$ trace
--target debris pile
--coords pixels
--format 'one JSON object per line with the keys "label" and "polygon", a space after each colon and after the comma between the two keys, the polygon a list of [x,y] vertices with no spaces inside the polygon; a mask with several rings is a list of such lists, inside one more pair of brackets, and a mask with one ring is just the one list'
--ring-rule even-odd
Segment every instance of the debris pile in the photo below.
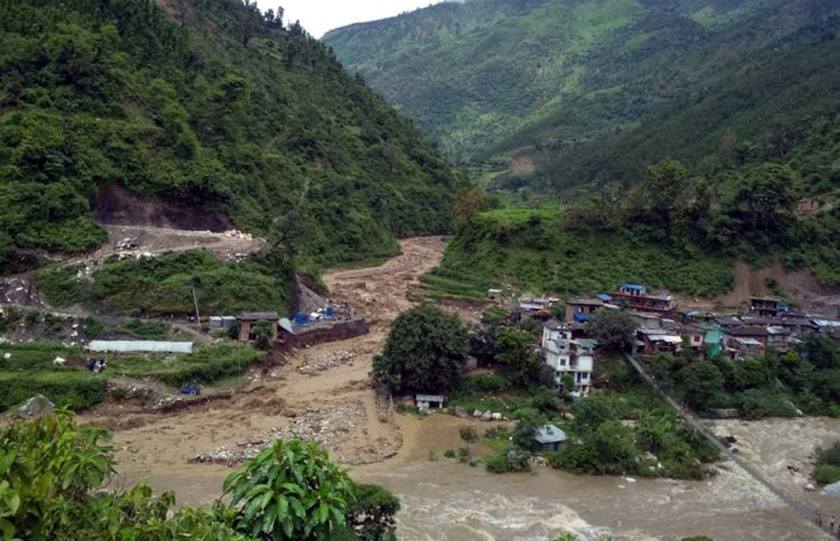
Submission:
{"label": "debris pile", "polygon": [[298,372],[309,375],[314,375],[320,372],[347,364],[352,363],[354,356],[351,352],[341,351],[329,354],[308,362],[298,368]]}
{"label": "debris pile", "polygon": [[193,463],[208,463],[234,466],[246,460],[252,459],[275,440],[296,438],[316,441],[343,463],[360,464],[375,462],[395,453],[399,445],[380,438],[372,442],[368,442],[366,447],[346,453],[334,453],[356,435],[362,435],[367,441],[367,414],[363,402],[358,399],[339,405],[329,405],[308,410],[297,416],[288,427],[259,434],[242,443],[217,448],[200,454],[189,460]]}
{"label": "debris pile", "polygon": [[252,235],[238,230],[229,230],[222,233],[223,236],[234,239],[241,240],[249,241],[253,241],[254,239]]}

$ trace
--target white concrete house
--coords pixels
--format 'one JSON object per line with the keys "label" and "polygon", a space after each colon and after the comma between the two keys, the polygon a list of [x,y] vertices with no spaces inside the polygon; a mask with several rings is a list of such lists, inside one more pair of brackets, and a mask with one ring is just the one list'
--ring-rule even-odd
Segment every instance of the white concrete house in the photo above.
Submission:
{"label": "white concrete house", "polygon": [[555,380],[558,386],[562,385],[563,375],[571,374],[577,392],[585,394],[590,390],[592,383],[592,374],[594,366],[594,351],[597,341],[588,339],[573,339],[571,327],[555,321],[551,321],[544,325],[541,346],[546,364],[555,370]]}

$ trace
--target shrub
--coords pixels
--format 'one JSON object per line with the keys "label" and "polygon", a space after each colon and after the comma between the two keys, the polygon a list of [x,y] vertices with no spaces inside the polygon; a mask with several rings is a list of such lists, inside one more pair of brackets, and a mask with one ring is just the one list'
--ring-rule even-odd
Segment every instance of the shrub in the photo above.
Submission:
{"label": "shrub", "polygon": [[352,530],[359,541],[396,541],[396,526],[395,515],[400,509],[399,499],[382,486],[370,484],[360,484],[355,487],[356,499],[348,511],[348,527]]}
{"label": "shrub", "polygon": [[38,394],[42,394],[59,407],[64,407],[77,411],[91,407],[103,401],[105,390],[104,380],[92,374],[67,369],[53,372],[40,371],[32,372],[0,372],[0,408],[6,410]]}
{"label": "shrub", "polygon": [[480,373],[478,374],[468,374],[462,380],[459,386],[458,391],[465,394],[482,393],[496,393],[504,391],[510,388],[512,384],[506,375],[495,373]]}
{"label": "shrub", "polygon": [[814,474],[814,479],[816,483],[822,486],[834,483],[840,481],[840,466],[830,465],[828,464],[818,465]]}
{"label": "shrub", "polygon": [[531,453],[513,446],[486,460],[485,463],[487,471],[498,474],[518,472],[526,472],[531,471],[530,462]]}

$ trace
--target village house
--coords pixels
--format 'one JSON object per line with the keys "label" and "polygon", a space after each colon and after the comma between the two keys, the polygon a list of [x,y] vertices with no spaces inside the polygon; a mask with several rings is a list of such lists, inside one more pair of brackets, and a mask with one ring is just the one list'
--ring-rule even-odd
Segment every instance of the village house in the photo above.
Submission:
{"label": "village house", "polygon": [[552,309],[559,299],[555,298],[542,298],[522,297],[519,303],[519,312],[521,317],[543,321],[549,320],[552,316]]}
{"label": "village house", "polygon": [[566,433],[561,429],[554,425],[549,424],[540,427],[535,431],[534,439],[539,445],[542,450],[549,451],[558,451],[560,447],[567,439]]}
{"label": "village house", "polygon": [[605,302],[597,298],[591,299],[571,299],[566,302],[565,317],[565,322],[570,323],[576,322],[579,323],[586,323],[591,318],[591,314],[605,306]]}
{"label": "village house", "polygon": [[251,313],[244,313],[239,316],[239,341],[245,343],[253,343],[256,339],[255,329],[258,323],[265,322],[269,325],[271,332],[271,343],[277,342],[278,336],[279,315],[273,312],[253,312]]}
{"label": "village house", "polygon": [[569,375],[572,379],[576,393],[587,394],[591,387],[592,374],[594,367],[594,352],[596,341],[589,339],[573,339],[571,327],[555,321],[551,321],[544,326],[541,344],[546,364],[555,371],[555,381],[558,387],[562,385],[564,376]]}
{"label": "village house", "polygon": [[780,310],[780,302],[778,299],[769,297],[750,297],[749,313],[767,317],[774,317],[778,315]]}
{"label": "village house", "polygon": [[644,354],[669,353],[673,354],[678,352],[682,349],[683,339],[676,331],[663,329],[637,329],[638,345]]}
{"label": "village house", "polygon": [[650,293],[646,286],[636,284],[628,283],[622,285],[615,291],[610,294],[614,301],[617,305],[641,312],[657,313],[668,316],[672,315],[677,308],[677,304],[674,298],[668,292]]}

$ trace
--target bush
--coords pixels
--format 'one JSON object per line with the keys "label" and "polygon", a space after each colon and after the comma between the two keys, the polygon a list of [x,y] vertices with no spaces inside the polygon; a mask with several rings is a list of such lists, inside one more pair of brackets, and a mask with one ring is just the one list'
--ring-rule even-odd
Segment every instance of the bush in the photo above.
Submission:
{"label": "bush", "polygon": [[91,407],[99,403],[103,400],[105,392],[104,380],[92,374],[67,369],[58,371],[46,372],[0,372],[0,409],[6,410],[38,394],[42,394],[57,406],[77,411]]}
{"label": "bush", "polygon": [[816,483],[822,486],[834,483],[840,481],[840,466],[830,465],[828,464],[818,465],[814,474],[814,479]]}
{"label": "bush", "polygon": [[513,446],[509,448],[490,458],[485,461],[486,468],[488,472],[499,474],[531,471],[530,462],[531,453]]}
{"label": "bush", "polygon": [[358,484],[355,489],[356,499],[348,511],[348,527],[352,530],[359,541],[396,541],[396,526],[395,515],[400,509],[399,499],[382,486],[370,484]]}
{"label": "bush", "polygon": [[493,373],[480,373],[478,374],[469,374],[464,377],[459,386],[458,391],[465,394],[488,393],[498,393],[510,389],[512,384],[507,376],[503,374]]}

